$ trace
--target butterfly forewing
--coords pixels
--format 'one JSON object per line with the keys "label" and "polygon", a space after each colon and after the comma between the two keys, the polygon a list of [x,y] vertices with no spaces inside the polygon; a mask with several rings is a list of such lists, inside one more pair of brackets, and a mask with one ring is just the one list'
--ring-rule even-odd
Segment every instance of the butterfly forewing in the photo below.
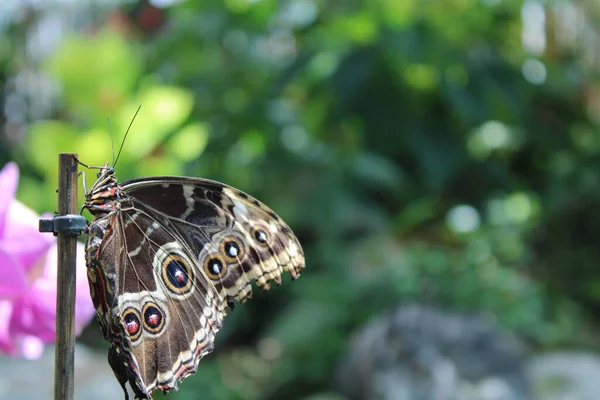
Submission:
{"label": "butterfly forewing", "polygon": [[[150,180],[136,180],[125,182],[122,187],[126,193],[154,211],[168,216],[172,227],[189,243],[207,243],[207,248],[197,254],[201,266],[224,296],[232,296],[243,302],[250,294],[249,281],[256,280],[260,288],[265,290],[269,288],[269,281],[281,282],[282,271],[288,271],[294,280],[304,266],[304,259],[299,242],[289,227],[271,210],[257,200],[238,190],[214,181],[190,178],[155,177]],[[221,261],[228,272],[219,274],[218,279],[211,272],[211,260],[215,268]],[[220,255],[224,258],[212,260],[211,256]],[[240,268],[226,268],[229,266]]]}
{"label": "butterfly forewing", "polygon": [[214,336],[221,327],[227,306],[233,306],[233,300],[244,301],[251,296],[254,281],[265,291],[272,280],[280,284],[282,272],[287,270],[295,280],[304,266],[304,259],[301,247],[292,231],[272,210],[243,192],[214,181],[183,177],[155,177],[132,180],[118,186],[110,170],[110,177],[114,182],[114,188],[103,175],[102,185],[95,186],[86,197],[86,206],[97,218],[90,224],[87,255],[91,292],[105,336],[113,345],[109,358],[120,384],[130,383],[137,397],[151,399],[152,389],[176,390],[176,382],[195,372],[200,358],[213,350]]}

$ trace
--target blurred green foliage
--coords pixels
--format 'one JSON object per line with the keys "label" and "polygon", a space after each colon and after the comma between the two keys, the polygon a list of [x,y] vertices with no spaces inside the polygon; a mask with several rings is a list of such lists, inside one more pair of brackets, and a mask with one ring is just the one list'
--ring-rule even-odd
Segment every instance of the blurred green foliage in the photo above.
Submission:
{"label": "blurred green foliage", "polygon": [[[598,329],[600,294],[600,168],[600,131],[598,125],[598,79],[574,49],[559,46],[560,34],[547,36],[547,51],[537,56],[522,47],[522,1],[374,1],[322,2],[307,0],[227,0],[183,3],[159,10],[141,1],[134,9],[107,10],[92,33],[70,35],[40,68],[60,83],[61,100],[50,119],[31,122],[24,141],[13,145],[4,157],[18,159],[25,168],[18,198],[40,211],[54,210],[58,151],[78,152],[86,164],[111,162],[110,128],[117,150],[137,107],[141,105],[116,168],[120,180],[147,175],[183,174],[220,180],[261,198],[287,220],[304,245],[308,268],[298,282],[259,296],[231,314],[218,340],[216,353],[201,361],[198,375],[185,381],[173,399],[226,399],[338,399],[331,386],[332,371],[355,328],[404,301],[415,300],[455,309],[482,312],[541,347],[586,344]],[[86,340],[103,347],[93,326]],[[142,12],[152,10],[153,21],[139,19]],[[548,33],[560,25],[548,20]],[[88,188],[95,177],[87,174]]]}

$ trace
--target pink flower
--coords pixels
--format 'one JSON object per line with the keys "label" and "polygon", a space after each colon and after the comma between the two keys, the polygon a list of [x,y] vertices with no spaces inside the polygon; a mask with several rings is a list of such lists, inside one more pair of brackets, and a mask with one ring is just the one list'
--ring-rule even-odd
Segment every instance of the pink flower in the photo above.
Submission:
{"label": "pink flower", "polygon": [[[18,355],[28,358],[37,358],[42,354],[44,343],[52,343],[55,339],[56,293],[57,259],[56,238],[51,234],[38,232],[39,215],[14,198],[20,173],[15,163],[7,163],[0,173],[0,351],[13,355]],[[78,335],[95,313],[90,297],[86,274],[83,245],[78,244],[77,265],[75,330]]]}

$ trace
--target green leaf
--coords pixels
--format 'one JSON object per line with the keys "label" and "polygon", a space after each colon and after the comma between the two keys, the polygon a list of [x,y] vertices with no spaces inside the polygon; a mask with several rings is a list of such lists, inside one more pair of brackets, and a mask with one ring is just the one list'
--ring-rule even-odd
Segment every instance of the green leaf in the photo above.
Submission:
{"label": "green leaf", "polygon": [[182,161],[190,161],[198,158],[205,149],[208,142],[208,130],[205,124],[196,123],[185,126],[169,140],[166,146],[166,150],[172,155]]}
{"label": "green leaf", "polygon": [[120,106],[140,77],[140,61],[136,52],[124,38],[114,31],[105,31],[92,36],[69,36],[50,60],[47,65],[48,71],[61,81],[65,100],[69,108],[78,112],[85,112],[89,115],[112,115]]}
{"label": "green leaf", "polygon": [[124,151],[132,157],[139,158],[151,153],[165,138],[182,124],[190,115],[193,104],[193,96],[189,91],[173,86],[152,86],[143,90],[135,101],[130,102],[127,106],[122,108],[118,121],[120,127],[127,127],[141,104],[141,108],[131,128]]}
{"label": "green leaf", "polygon": [[41,173],[50,179],[57,181],[58,163],[58,153],[63,152],[74,152],[77,147],[73,144],[77,134],[75,129],[71,124],[57,121],[52,121],[48,120],[32,124],[30,127],[27,138],[27,154],[30,161]]}

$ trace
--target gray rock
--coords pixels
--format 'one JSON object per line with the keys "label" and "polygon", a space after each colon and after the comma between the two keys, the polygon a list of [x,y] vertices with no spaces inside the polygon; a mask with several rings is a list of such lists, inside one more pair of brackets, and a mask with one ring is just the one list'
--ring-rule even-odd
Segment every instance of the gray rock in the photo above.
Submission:
{"label": "gray rock", "polygon": [[[43,356],[37,360],[24,360],[0,355],[0,400],[36,400],[53,398],[54,360],[54,349],[51,345],[45,349]],[[123,393],[109,366],[107,359],[107,351],[101,352],[95,352],[81,345],[76,345],[75,354],[75,390],[74,399],[79,400],[92,400],[123,399]]]}
{"label": "gray rock", "polygon": [[527,362],[526,367],[527,375],[536,398],[542,400],[600,400],[600,355],[581,352],[556,352],[532,356]]}
{"label": "gray rock", "polygon": [[371,322],[355,336],[347,354],[340,363],[335,376],[336,386],[341,393],[353,400],[525,400],[529,398],[522,360],[524,353],[524,346],[512,336],[501,332],[492,324],[480,316],[468,316],[443,311],[420,305],[406,305]]}

